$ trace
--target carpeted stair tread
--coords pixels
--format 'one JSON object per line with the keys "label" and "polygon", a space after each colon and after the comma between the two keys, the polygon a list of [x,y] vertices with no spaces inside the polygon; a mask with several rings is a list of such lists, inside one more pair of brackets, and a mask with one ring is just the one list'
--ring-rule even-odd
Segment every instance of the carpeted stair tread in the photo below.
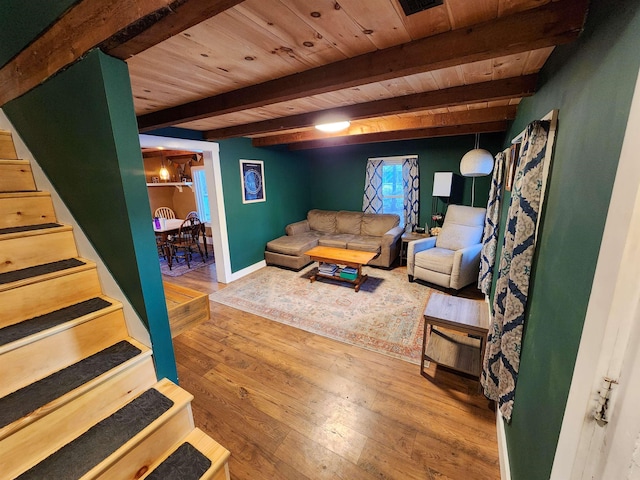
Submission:
{"label": "carpeted stair tread", "polygon": [[99,297],[95,297],[52,312],[28,319],[16,324],[5,327],[0,329],[0,346],[7,344],[54,327],[64,323],[105,308],[113,304]]}
{"label": "carpeted stair tread", "polygon": [[61,260],[12,271],[3,273],[0,274],[0,284],[5,284],[50,273],[52,273],[80,266],[86,263],[76,258],[71,258],[69,259]]}
{"label": "carpeted stair tread", "polygon": [[140,349],[123,340],[76,363],[54,373],[38,381],[24,387],[0,399],[0,429],[21,418],[33,412],[39,408],[123,363],[141,353]]}
{"label": "carpeted stair tread", "polygon": [[212,461],[190,444],[186,442],[177,449],[149,475],[146,478],[146,480],[195,480],[200,479],[205,472],[211,467]]}
{"label": "carpeted stair tread", "polygon": [[173,406],[174,402],[153,388],[143,393],[112,415],[99,422],[84,433],[18,477],[18,479],[42,479],[49,478],[59,480],[80,478],[114,452]]}
{"label": "carpeted stair tread", "polygon": [[53,223],[44,223],[42,224],[28,225],[12,227],[0,228],[0,235],[5,234],[24,232],[32,231],[42,229],[47,229],[61,227],[61,224]]}

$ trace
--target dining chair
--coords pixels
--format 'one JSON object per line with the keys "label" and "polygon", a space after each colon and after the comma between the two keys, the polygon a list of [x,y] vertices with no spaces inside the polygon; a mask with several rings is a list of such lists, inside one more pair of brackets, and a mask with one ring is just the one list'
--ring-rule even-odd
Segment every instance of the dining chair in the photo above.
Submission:
{"label": "dining chair", "polygon": [[154,217],[169,219],[175,219],[176,217],[174,212],[171,208],[165,206],[161,207],[160,207],[155,210]]}
{"label": "dining chair", "polygon": [[202,229],[202,225],[199,219],[194,217],[189,217],[183,222],[180,227],[177,235],[172,240],[170,244],[172,257],[176,259],[184,258],[187,263],[189,269],[192,258],[196,248],[204,264],[206,262],[199,241],[199,237]]}
{"label": "dining chair", "polygon": [[199,216],[197,211],[192,211],[188,213],[185,218],[187,219],[191,217],[194,217],[199,219]]}

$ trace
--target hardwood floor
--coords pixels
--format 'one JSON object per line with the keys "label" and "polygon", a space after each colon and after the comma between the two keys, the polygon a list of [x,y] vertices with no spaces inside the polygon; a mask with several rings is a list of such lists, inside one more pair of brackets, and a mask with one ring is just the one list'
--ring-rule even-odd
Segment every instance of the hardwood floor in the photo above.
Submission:
{"label": "hardwood floor", "polygon": [[[487,399],[478,392],[478,382],[430,365],[427,380],[419,374],[419,366],[344,344],[215,303],[211,302],[211,319],[174,338],[180,385],[195,396],[192,406],[196,425],[232,452],[229,462],[232,480],[329,479],[409,479],[494,480],[500,478],[494,413]],[[224,287],[215,280],[215,266],[164,280],[208,293]]]}

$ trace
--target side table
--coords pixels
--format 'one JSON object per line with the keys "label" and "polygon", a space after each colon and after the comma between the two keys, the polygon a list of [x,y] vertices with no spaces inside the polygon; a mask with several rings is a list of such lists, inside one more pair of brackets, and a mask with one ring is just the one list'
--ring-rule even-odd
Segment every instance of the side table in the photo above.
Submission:
{"label": "side table", "polygon": [[412,241],[430,237],[429,233],[423,233],[405,232],[401,237],[400,261],[400,266],[404,265],[403,264],[403,258],[406,265],[406,260],[408,248],[408,243]]}
{"label": "side table", "polygon": [[[487,306],[484,301],[461,298],[434,292],[430,297],[424,312],[425,327],[423,337],[423,347],[421,359],[421,375],[425,376],[425,360],[429,360],[449,368],[474,377],[480,377],[482,368],[482,362],[489,325],[489,314]],[[441,327],[447,330],[442,330],[435,327]]]}

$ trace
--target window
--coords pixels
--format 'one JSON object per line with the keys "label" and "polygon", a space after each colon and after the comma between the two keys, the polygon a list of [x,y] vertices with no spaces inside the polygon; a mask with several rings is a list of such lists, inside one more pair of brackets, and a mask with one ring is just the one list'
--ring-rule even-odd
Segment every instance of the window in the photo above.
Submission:
{"label": "window", "polygon": [[209,204],[209,200],[204,167],[194,167],[191,169],[195,191],[196,204],[199,217],[202,222],[210,223],[211,219]]}
{"label": "window", "polygon": [[399,159],[392,161],[385,161],[382,167],[382,200],[383,204],[382,213],[393,213],[398,214],[401,220],[400,223],[404,227],[404,196],[402,170],[402,163]]}

